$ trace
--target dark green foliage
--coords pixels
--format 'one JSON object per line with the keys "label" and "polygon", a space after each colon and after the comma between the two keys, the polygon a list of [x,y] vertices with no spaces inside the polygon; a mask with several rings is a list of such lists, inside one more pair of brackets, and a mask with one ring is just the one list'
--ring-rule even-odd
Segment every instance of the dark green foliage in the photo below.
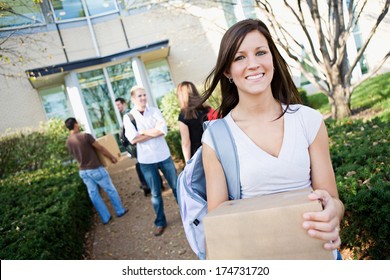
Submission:
{"label": "dark green foliage", "polygon": [[302,101],[302,105],[303,104],[307,106],[311,106],[309,104],[309,102],[306,90],[302,88],[298,88],[298,91],[300,95]]}
{"label": "dark green foliage", "polygon": [[161,110],[168,127],[168,131],[178,131],[179,128],[178,123],[178,118],[180,111],[180,109],[175,91],[171,91],[171,92],[165,95],[164,96],[161,100],[160,109]]}
{"label": "dark green foliage", "polygon": [[66,148],[65,143],[68,133],[62,120],[53,119],[42,125],[40,129],[35,131],[19,131],[12,134],[8,134],[0,138],[0,180],[0,219],[1,223],[0,232],[0,259],[81,259],[84,251],[84,234],[89,230],[92,213],[92,207],[85,187],[78,174],[77,166],[71,163],[71,159]]}
{"label": "dark green foliage", "polygon": [[166,134],[166,139],[170,149],[172,156],[175,161],[184,161],[184,157],[182,152],[181,143],[181,138],[179,130],[172,130],[174,131],[169,131],[167,135]]}
{"label": "dark green foliage", "polygon": [[0,259],[38,260],[43,259],[63,260],[76,259],[81,259],[84,251],[84,235],[89,230],[92,213],[92,207],[85,187],[78,175],[78,168],[74,165],[67,165],[48,168],[28,173],[19,174],[0,181],[0,218],[1,222],[0,235]]}
{"label": "dark green foliage", "polygon": [[172,91],[164,96],[161,101],[160,108],[165,119],[167,123],[168,129],[168,133],[166,136],[166,140],[170,149],[172,157],[175,161],[183,161],[184,159],[182,152],[181,145],[181,138],[179,130],[178,122],[178,118],[180,111],[180,109],[175,91]]}
{"label": "dark green foliage", "polygon": [[354,195],[343,193],[342,198],[346,205],[347,211],[343,229],[341,233],[341,237],[344,244],[343,247],[352,249],[355,256],[360,259],[372,259],[376,260],[383,259],[390,259],[390,195],[389,184],[379,181],[374,181],[375,186],[369,189],[366,185],[357,187],[356,194]]}
{"label": "dark green foliage", "polygon": [[331,111],[330,110],[330,108],[328,98],[325,94],[319,93],[308,96],[307,97],[307,105],[322,112],[322,113]]}
{"label": "dark green foliage", "polygon": [[65,146],[65,142],[67,138],[68,132],[64,125],[63,121],[58,119],[53,119],[46,123],[37,131],[20,131],[0,137],[0,178],[4,178],[17,172],[27,172],[34,171],[39,169],[57,165],[70,160],[72,160]]}
{"label": "dark green foliage", "polygon": [[390,146],[389,139],[390,131],[388,122],[376,118],[366,122],[361,121],[327,122],[331,146],[331,155],[340,197],[345,205],[346,211],[341,236],[343,243],[343,247],[351,249],[355,257],[361,259],[390,259],[390,163],[389,156]]}

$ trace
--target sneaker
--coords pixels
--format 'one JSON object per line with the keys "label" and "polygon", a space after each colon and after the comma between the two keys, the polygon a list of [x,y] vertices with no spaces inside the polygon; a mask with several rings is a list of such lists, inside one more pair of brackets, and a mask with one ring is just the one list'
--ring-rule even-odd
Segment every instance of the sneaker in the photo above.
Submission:
{"label": "sneaker", "polygon": [[112,216],[111,215],[107,222],[106,222],[102,224],[106,225],[112,220]]}
{"label": "sneaker", "polygon": [[161,236],[163,233],[166,227],[167,226],[157,226],[156,228],[155,226],[154,235],[157,236]]}
{"label": "sneaker", "polygon": [[125,210],[122,214],[117,216],[119,218],[125,215],[128,211],[128,209],[125,209]]}

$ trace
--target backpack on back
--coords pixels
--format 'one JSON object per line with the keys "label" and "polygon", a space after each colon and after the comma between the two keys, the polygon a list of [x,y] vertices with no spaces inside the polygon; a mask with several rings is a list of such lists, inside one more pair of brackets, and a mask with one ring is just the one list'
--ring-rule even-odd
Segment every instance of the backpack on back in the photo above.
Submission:
{"label": "backpack on back", "polygon": [[[130,142],[125,135],[125,129],[123,124],[122,126],[119,133],[119,137],[121,144],[130,154],[132,158],[136,158],[137,156],[136,144],[131,144]],[[130,112],[126,114],[129,116],[130,120],[137,130],[137,127],[135,119],[133,115]]]}
{"label": "backpack on back", "polygon": [[[202,148],[201,146],[187,163],[183,171],[179,174],[177,184],[177,191],[178,203],[185,233],[188,241],[192,249],[200,259],[206,259],[206,253],[205,238],[203,226],[203,218],[207,213],[206,183],[202,160]],[[210,121],[206,128],[211,131],[210,132],[217,156],[223,168],[227,182],[229,198],[231,200],[240,198],[239,162],[236,153],[236,147],[228,125],[224,119]]]}

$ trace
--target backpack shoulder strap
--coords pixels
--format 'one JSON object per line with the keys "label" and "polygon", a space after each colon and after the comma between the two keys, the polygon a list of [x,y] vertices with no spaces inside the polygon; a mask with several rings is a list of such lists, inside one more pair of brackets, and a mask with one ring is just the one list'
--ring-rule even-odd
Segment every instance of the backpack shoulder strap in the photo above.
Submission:
{"label": "backpack shoulder strap", "polygon": [[216,154],[222,165],[225,175],[227,183],[228,188],[229,200],[239,199],[241,195],[239,165],[236,146],[232,135],[226,120],[222,118],[222,119],[215,120],[213,124],[208,127],[216,152]]}
{"label": "backpack shoulder strap", "polygon": [[127,112],[127,114],[130,119],[130,120],[136,129],[137,131],[138,129],[137,128],[136,121],[133,115],[129,112],[128,114]]}

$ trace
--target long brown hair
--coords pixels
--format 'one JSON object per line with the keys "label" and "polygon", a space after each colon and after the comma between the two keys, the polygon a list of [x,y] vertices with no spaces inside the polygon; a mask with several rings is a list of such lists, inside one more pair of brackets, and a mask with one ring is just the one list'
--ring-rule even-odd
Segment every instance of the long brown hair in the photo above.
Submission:
{"label": "long brown hair", "polygon": [[292,79],[290,71],[286,62],[278,50],[267,27],[262,21],[253,19],[248,19],[238,22],[229,28],[222,38],[216,65],[206,79],[205,86],[205,92],[203,93],[202,100],[204,102],[208,99],[219,84],[221,88],[222,100],[218,112],[219,117],[224,117],[238,104],[239,100],[238,89],[234,83],[230,83],[228,79],[224,74],[230,67],[239,48],[243,40],[247,34],[255,30],[263,34],[267,41],[273,57],[274,73],[271,86],[273,97],[280,102],[287,105],[280,117],[288,110],[290,104],[294,104],[301,103],[300,95]]}
{"label": "long brown hair", "polygon": [[191,82],[187,81],[182,81],[177,87],[176,93],[178,98],[181,111],[184,115],[184,119],[193,119],[197,118],[197,112],[203,110],[210,108],[209,106],[203,103],[200,95],[195,85]]}

